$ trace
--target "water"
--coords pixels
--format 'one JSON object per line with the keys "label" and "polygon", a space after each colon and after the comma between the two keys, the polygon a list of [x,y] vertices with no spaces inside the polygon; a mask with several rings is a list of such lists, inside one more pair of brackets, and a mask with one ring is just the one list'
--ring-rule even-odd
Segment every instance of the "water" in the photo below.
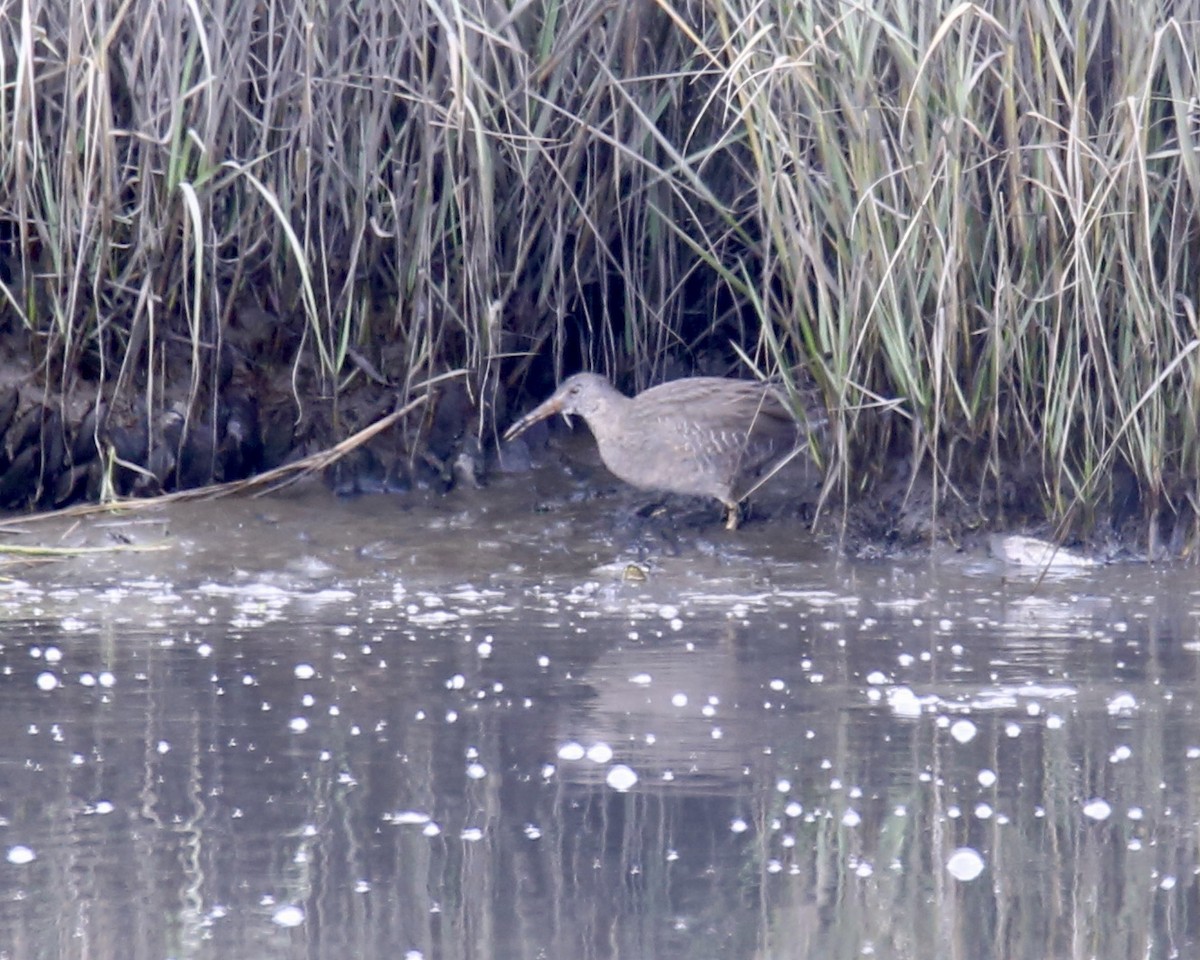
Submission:
{"label": "water", "polygon": [[[10,570],[0,596],[0,958],[856,958],[1107,958],[1196,957],[1200,719],[1196,712],[1199,589],[1192,571],[1113,567],[1036,583],[981,557],[839,565],[791,528],[706,529],[664,549],[614,541],[609,521],[625,502],[582,502],[531,515],[529,490],[516,480],[473,500],[461,493],[404,512],[385,497],[340,504],[320,491],[32,528],[23,541],[156,546],[163,551],[104,553]],[[641,558],[649,578],[627,579],[626,562]]]}

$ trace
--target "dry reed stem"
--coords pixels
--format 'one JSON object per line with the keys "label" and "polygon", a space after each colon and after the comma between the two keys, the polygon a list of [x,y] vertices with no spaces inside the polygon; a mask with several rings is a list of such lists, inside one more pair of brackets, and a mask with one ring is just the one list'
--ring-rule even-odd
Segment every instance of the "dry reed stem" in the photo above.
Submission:
{"label": "dry reed stem", "polygon": [[273,492],[327,468],[396,423],[426,402],[427,398],[422,395],[328,448],[245,479],[137,499],[120,499],[98,504],[87,504],[21,517],[21,524],[45,520],[92,516],[110,513],[136,511],[174,503],[221,499],[254,491],[260,494]]}

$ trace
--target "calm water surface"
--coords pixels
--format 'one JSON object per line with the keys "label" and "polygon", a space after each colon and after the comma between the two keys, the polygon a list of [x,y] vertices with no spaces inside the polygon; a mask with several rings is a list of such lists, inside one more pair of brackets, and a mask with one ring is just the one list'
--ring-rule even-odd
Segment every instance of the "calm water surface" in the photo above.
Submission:
{"label": "calm water surface", "polygon": [[[1200,590],[1194,571],[1122,566],[1036,583],[981,557],[839,565],[795,530],[760,523],[732,535],[714,525],[671,542],[614,538],[610,520],[626,504],[593,500],[532,514],[530,493],[515,481],[477,501],[460,493],[407,512],[385,497],[342,504],[319,492],[29,528],[21,542],[165,545],[161,552],[97,554],[46,565],[9,567],[0,596],[0,960],[80,958],[809,958],[1158,958],[1199,956],[1200,716],[1197,712]],[[629,559],[645,561],[646,581],[624,579]]]}

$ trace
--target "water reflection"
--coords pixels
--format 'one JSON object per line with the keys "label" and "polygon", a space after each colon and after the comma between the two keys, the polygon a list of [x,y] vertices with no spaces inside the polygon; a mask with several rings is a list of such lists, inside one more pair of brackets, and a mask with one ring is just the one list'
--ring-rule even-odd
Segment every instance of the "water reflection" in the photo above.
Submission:
{"label": "water reflection", "polygon": [[[566,571],[530,584],[518,557],[469,583],[441,582],[415,566],[393,573],[308,563],[293,548],[288,578],[163,565],[52,578],[39,570],[0,588],[4,625],[0,664],[0,958],[132,957],[715,958],[1045,958],[1196,956],[1200,720],[1196,716],[1195,600],[1186,575],[1127,569],[1030,588],[989,567],[832,567],[823,561],[777,562],[767,575],[755,560],[722,554],[706,569],[692,556],[636,585]],[[963,881],[946,868],[958,850],[978,853],[983,872]],[[637,776],[615,790],[611,772],[620,765]]]}

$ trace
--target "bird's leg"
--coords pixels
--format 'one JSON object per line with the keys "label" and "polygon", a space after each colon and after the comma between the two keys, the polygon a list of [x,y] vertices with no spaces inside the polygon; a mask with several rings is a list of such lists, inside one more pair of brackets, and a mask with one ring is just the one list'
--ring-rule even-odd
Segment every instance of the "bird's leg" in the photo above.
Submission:
{"label": "bird's leg", "polygon": [[741,504],[737,501],[724,503],[725,513],[725,528],[728,530],[737,530],[741,519]]}

